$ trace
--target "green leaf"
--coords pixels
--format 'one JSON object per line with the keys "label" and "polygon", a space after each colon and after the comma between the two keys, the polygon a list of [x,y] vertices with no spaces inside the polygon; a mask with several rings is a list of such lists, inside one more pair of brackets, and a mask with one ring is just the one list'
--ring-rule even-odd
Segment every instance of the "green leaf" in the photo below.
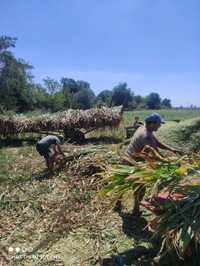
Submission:
{"label": "green leaf", "polygon": [[179,244],[182,251],[184,252],[185,250],[188,246],[192,239],[194,235],[193,231],[192,230],[191,226],[184,226],[184,227],[180,229],[178,234],[179,236]]}

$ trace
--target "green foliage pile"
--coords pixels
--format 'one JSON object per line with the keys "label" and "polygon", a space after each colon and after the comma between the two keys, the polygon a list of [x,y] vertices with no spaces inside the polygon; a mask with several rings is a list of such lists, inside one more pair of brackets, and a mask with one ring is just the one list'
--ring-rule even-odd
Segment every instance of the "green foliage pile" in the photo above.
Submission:
{"label": "green foliage pile", "polygon": [[162,256],[175,250],[179,258],[184,261],[189,259],[190,265],[194,265],[199,256],[200,252],[200,198],[198,194],[193,193],[187,197],[181,200],[170,200],[165,204],[163,214],[153,219],[154,226],[155,231],[154,238],[162,236],[162,248],[160,252]]}
{"label": "green foliage pile", "polygon": [[169,124],[160,128],[157,134],[161,140],[162,140],[166,143],[168,143],[176,147],[182,148],[183,150],[187,149],[189,151],[198,151],[200,148],[200,117],[196,118],[190,119],[180,122],[181,123],[175,123]]}
{"label": "green foliage pile", "polygon": [[[153,239],[160,239],[161,242],[159,254],[162,257],[176,252],[179,262],[188,260],[195,263],[200,254],[200,199],[199,195],[200,191],[200,157],[194,153],[191,157],[184,157],[177,159],[172,163],[160,163],[151,161],[143,163],[137,163],[135,162],[133,166],[121,165],[108,166],[103,176],[105,177],[101,181],[103,187],[99,193],[100,198],[108,197],[112,201],[129,201],[140,197],[141,187],[146,188],[145,192],[145,196],[154,207],[151,214],[149,224],[154,232]],[[168,193],[167,199],[158,201],[160,192]],[[159,211],[155,211],[155,205]]]}
{"label": "green foliage pile", "polygon": [[124,165],[117,165],[108,167],[105,173],[103,173],[104,177],[101,182],[104,184],[104,188],[99,193],[100,197],[108,196],[114,201],[122,198],[132,192],[137,191],[137,187],[138,188],[142,186],[146,187],[149,192],[152,192],[152,187],[157,186],[155,191],[161,190],[167,186],[174,186],[180,179],[180,175],[176,173],[179,166],[173,165],[168,165],[158,164],[154,169],[146,163],[141,163],[132,166]]}

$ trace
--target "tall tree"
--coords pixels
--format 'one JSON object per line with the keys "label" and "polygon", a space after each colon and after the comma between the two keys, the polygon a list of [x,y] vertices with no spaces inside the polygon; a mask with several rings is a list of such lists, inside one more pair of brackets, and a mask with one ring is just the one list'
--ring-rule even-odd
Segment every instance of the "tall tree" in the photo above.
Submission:
{"label": "tall tree", "polygon": [[57,92],[61,90],[62,86],[59,82],[47,76],[44,80],[43,78],[43,80],[45,87],[50,95],[52,95]]}
{"label": "tall tree", "polygon": [[166,98],[165,97],[162,101],[161,106],[163,108],[172,108],[171,101],[170,99]]}
{"label": "tall tree", "polygon": [[6,50],[11,47],[15,47],[16,42],[17,38],[7,36],[3,35],[1,36],[0,37],[0,50],[1,52],[5,50]]}
{"label": "tall tree", "polygon": [[146,105],[148,109],[160,109],[161,107],[161,98],[159,94],[157,93],[155,93],[153,92],[149,94],[146,98]]}
{"label": "tall tree", "polygon": [[12,109],[20,112],[25,111],[31,108],[32,104],[31,103],[31,93],[30,89],[32,76],[30,75],[29,71],[33,67],[23,61],[25,60],[16,59],[15,57],[8,49],[15,46],[16,38],[13,38],[5,36],[1,36],[0,39],[0,104],[3,108],[8,109]]}
{"label": "tall tree", "polygon": [[73,97],[72,108],[77,109],[89,109],[93,107],[94,106],[95,96],[93,92],[90,88],[83,88],[76,93],[75,93]]}
{"label": "tall tree", "polygon": [[62,77],[61,82],[63,86],[63,92],[67,97],[67,101],[70,97],[70,108],[77,109],[88,109],[94,106],[95,95],[91,89],[89,83],[81,80],[76,80],[67,78],[63,78]]}
{"label": "tall tree", "polygon": [[134,101],[136,105],[136,107],[138,107],[144,102],[144,98],[143,97],[139,95],[135,95],[133,98]]}
{"label": "tall tree", "polygon": [[104,104],[109,107],[111,105],[112,97],[112,93],[113,95],[112,91],[108,90],[104,90],[100,92],[97,96],[97,103],[101,103]]}
{"label": "tall tree", "polygon": [[31,93],[33,105],[34,110],[35,109],[41,109],[46,110],[44,109],[50,110],[51,108],[51,101],[50,96],[47,92],[45,88],[40,85],[42,84],[32,84]]}
{"label": "tall tree", "polygon": [[118,85],[113,88],[112,103],[112,105],[116,106],[123,105],[125,109],[131,101],[132,103],[133,97],[133,93],[130,88],[127,88],[127,83],[119,83]]}
{"label": "tall tree", "polygon": [[78,92],[80,88],[79,87],[75,80],[73,79],[71,79],[63,77],[62,79],[61,77],[61,82],[63,86],[63,90],[66,90],[71,94]]}

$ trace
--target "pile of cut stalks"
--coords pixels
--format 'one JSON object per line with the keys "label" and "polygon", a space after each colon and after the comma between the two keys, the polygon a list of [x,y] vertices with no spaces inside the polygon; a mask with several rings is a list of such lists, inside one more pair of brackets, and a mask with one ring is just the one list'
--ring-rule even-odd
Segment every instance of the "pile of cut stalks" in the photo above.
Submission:
{"label": "pile of cut stalks", "polygon": [[120,105],[119,107],[109,108],[104,107],[100,108],[94,108],[87,110],[74,110],[70,109],[66,111],[52,114],[47,114],[39,116],[33,117],[27,117],[23,115],[19,115],[10,117],[0,116],[0,136],[6,137],[28,132],[37,133],[51,131],[53,132],[63,130],[67,130],[82,129],[88,132],[89,131],[96,129],[108,127],[118,127],[121,121],[122,117],[122,108]]}

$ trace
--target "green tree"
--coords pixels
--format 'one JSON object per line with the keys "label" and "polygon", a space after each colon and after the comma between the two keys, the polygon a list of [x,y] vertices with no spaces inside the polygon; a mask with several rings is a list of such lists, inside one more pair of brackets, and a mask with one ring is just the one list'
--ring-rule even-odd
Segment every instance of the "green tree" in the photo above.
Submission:
{"label": "green tree", "polygon": [[168,109],[172,108],[171,101],[170,99],[166,98],[165,97],[162,101],[161,106],[163,108],[170,108]]}
{"label": "green tree", "polygon": [[80,80],[77,80],[76,82],[78,90],[78,91],[82,89],[86,89],[90,90],[90,84],[88,82]]}
{"label": "green tree", "polygon": [[33,84],[31,90],[32,100],[33,104],[33,108],[36,109],[51,110],[51,101],[50,96],[47,92],[45,88],[40,85],[42,84]]}
{"label": "green tree", "polygon": [[15,46],[16,38],[9,37],[5,36],[1,36],[0,39],[0,105],[4,108],[9,110],[15,110],[19,112],[24,112],[22,111],[30,110],[32,107],[31,91],[32,77],[29,72],[32,67],[23,60],[17,59],[14,56],[8,49]]}
{"label": "green tree", "polygon": [[53,112],[62,111],[66,109],[65,107],[66,101],[65,94],[62,92],[57,92],[53,95],[53,99],[52,103],[51,108]]}
{"label": "green tree", "polygon": [[112,91],[108,90],[105,90],[101,91],[97,96],[97,100],[96,98],[97,103],[105,104],[105,105],[109,107],[111,105],[112,97],[112,93],[113,95]]}
{"label": "green tree", "polygon": [[94,106],[95,96],[94,92],[91,90],[90,85],[89,83],[84,81],[80,80],[75,81],[74,79],[64,78],[62,78],[61,81],[63,87],[62,90],[66,98],[66,102],[68,103],[69,101],[70,105],[70,108],[77,109],[88,109]]}
{"label": "green tree", "polygon": [[44,84],[46,89],[50,95],[52,95],[57,92],[61,90],[62,86],[59,82],[47,76],[45,79],[43,79]]}
{"label": "green tree", "polygon": [[125,109],[126,108],[130,102],[131,103],[133,100],[133,93],[130,88],[127,88],[127,83],[119,83],[118,85],[113,88],[112,103],[112,105],[116,106],[123,105]]}
{"label": "green tree", "polygon": [[133,98],[133,103],[134,101],[135,108],[144,108],[146,103],[145,100],[145,98],[139,95],[135,95]]}
{"label": "green tree", "polygon": [[11,47],[15,47],[16,42],[17,38],[7,36],[3,35],[1,36],[0,37],[0,50],[1,52],[6,50]]}
{"label": "green tree", "polygon": [[75,80],[73,79],[71,79],[64,77],[61,79],[62,89],[62,90],[65,96],[65,101],[64,105],[67,107],[72,108],[74,108],[73,104],[74,100],[73,97],[74,99],[74,94],[78,92],[80,89],[77,84]]}
{"label": "green tree", "polygon": [[94,106],[95,96],[93,92],[90,88],[82,88],[82,89],[78,91],[78,92],[74,94],[73,98],[72,107],[75,109],[89,109],[93,107]]}
{"label": "green tree", "polygon": [[68,93],[63,91],[63,87],[62,84],[55,80],[49,77],[48,77],[44,79],[43,80],[45,88],[49,95],[48,96],[50,104],[50,108],[52,112],[60,111],[64,110],[67,106],[67,108],[69,107],[68,94]]}
{"label": "green tree", "polygon": [[161,98],[159,94],[157,93],[152,92],[152,93],[149,94],[146,98],[146,107],[149,109],[160,109],[161,107]]}
{"label": "green tree", "polygon": [[69,94],[72,94],[78,92],[80,88],[77,83],[74,79],[71,79],[63,77],[62,79],[61,77],[61,84],[62,82],[63,90],[64,90],[68,91]]}

